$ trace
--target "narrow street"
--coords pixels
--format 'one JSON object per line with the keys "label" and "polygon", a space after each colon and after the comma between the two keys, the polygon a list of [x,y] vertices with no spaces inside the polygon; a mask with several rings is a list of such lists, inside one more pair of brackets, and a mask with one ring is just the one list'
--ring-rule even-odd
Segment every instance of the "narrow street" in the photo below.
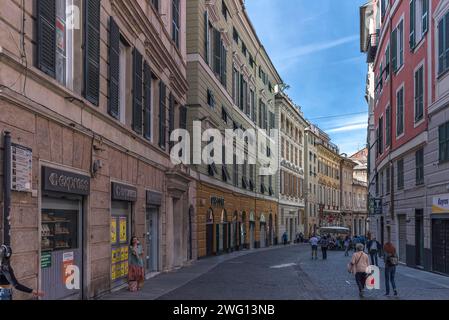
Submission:
{"label": "narrow street", "polygon": [[[174,272],[161,274],[147,281],[143,290],[137,293],[132,293],[125,290],[102,297],[108,300],[123,299],[194,300],[350,300],[359,300],[354,277],[345,271],[349,258],[344,256],[343,252],[329,252],[327,261],[320,260],[311,260],[309,246],[304,244],[272,248],[263,250],[238,252],[228,255],[201,260],[189,267],[183,268]],[[439,275],[399,265],[396,279],[400,296],[384,297],[384,285],[383,268],[381,272],[381,290],[366,291],[364,300],[398,300],[449,299],[449,277]],[[381,267],[384,262],[380,261]]]}

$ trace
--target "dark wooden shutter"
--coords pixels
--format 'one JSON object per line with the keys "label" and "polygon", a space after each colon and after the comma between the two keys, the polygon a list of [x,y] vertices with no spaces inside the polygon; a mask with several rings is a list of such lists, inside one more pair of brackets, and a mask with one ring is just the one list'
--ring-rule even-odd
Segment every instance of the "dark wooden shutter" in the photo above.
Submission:
{"label": "dark wooden shutter", "polygon": [[429,17],[429,0],[423,0],[422,7],[422,30],[423,34],[427,32],[428,31]]}
{"label": "dark wooden shutter", "polygon": [[166,89],[165,84],[161,81],[160,80],[159,91],[160,89],[159,97],[160,95],[159,114],[159,146],[163,149],[165,150],[166,146],[166,107],[165,103],[166,97]]}
{"label": "dark wooden shutter", "polygon": [[180,114],[179,127],[182,129],[187,129],[187,108],[185,106],[181,106],[180,109]]}
{"label": "dark wooden shutter", "polygon": [[449,69],[449,12],[444,18],[444,40],[444,44],[443,46],[445,50],[445,64],[444,62],[445,67],[444,71]]}
{"label": "dark wooden shutter", "polygon": [[[169,129],[168,140],[170,140],[170,137],[172,132],[175,128],[175,102],[172,93],[170,93],[169,96]],[[173,145],[171,141],[169,142],[170,148],[170,150]]]}
{"label": "dark wooden shutter", "polygon": [[445,65],[444,67],[445,61],[445,47],[444,38],[445,18],[443,18],[438,24],[438,49],[439,47],[438,54],[439,59],[438,62],[438,73],[441,74],[445,69]]}
{"label": "dark wooden shutter", "polygon": [[416,34],[415,30],[416,20],[416,2],[415,0],[411,0],[410,3],[410,40],[409,38],[410,48],[413,49],[414,49],[415,45]]}
{"label": "dark wooden shutter", "polygon": [[118,26],[111,16],[109,26],[109,88],[109,92],[108,111],[110,115],[118,119],[119,117],[119,85],[120,63],[120,31]]}
{"label": "dark wooden shutter", "polygon": [[142,83],[143,85],[142,76],[142,56],[138,50],[134,48],[133,53],[133,108],[132,127],[134,131],[140,134],[142,133],[142,118],[143,114],[142,107],[142,96],[143,98],[142,89]]}
{"label": "dark wooden shutter", "polygon": [[99,105],[100,67],[100,0],[85,0],[84,7],[84,46],[84,97],[94,105]]}
{"label": "dark wooden shutter", "polygon": [[227,51],[224,45],[222,40],[220,40],[221,52],[221,73],[220,71],[221,78],[221,82],[224,87],[227,88]]}
{"label": "dark wooden shutter", "polygon": [[215,73],[220,74],[221,68],[221,62],[220,64],[221,58],[221,35],[219,30],[215,29],[214,30],[214,69]]}
{"label": "dark wooden shutter", "polygon": [[151,139],[152,117],[151,100],[152,98],[151,93],[151,89],[152,79],[151,70],[148,64],[145,61],[144,66],[144,137],[148,139]]}
{"label": "dark wooden shutter", "polygon": [[208,11],[206,10],[204,14],[204,21],[205,39],[205,59],[207,64],[209,64],[209,46],[210,41],[209,34],[209,22]]}
{"label": "dark wooden shutter", "polygon": [[54,78],[56,75],[56,35],[55,31],[56,11],[56,0],[37,0],[37,67],[42,71]]}

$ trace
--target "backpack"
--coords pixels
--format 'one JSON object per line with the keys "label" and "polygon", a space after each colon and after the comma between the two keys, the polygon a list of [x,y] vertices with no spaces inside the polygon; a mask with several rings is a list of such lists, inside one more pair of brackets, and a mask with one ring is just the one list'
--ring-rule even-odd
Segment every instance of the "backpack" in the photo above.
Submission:
{"label": "backpack", "polygon": [[399,260],[397,255],[396,254],[394,255],[389,255],[387,259],[388,264],[391,266],[397,266],[399,264]]}

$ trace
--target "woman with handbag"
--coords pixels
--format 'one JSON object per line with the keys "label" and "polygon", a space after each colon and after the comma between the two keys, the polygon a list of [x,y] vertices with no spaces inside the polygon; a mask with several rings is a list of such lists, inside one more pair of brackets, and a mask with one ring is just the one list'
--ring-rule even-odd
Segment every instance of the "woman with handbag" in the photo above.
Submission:
{"label": "woman with handbag", "polygon": [[398,256],[396,252],[396,248],[394,246],[391,242],[387,242],[384,246],[384,254],[385,270],[385,274],[386,296],[390,295],[390,282],[394,291],[394,295],[397,296],[398,294],[396,285],[395,281],[396,267],[399,262]]}
{"label": "woman with handbag", "polygon": [[356,283],[357,283],[359,291],[359,296],[363,299],[363,293],[365,286],[366,280],[368,276],[367,272],[369,265],[369,259],[368,255],[364,251],[364,245],[358,242],[356,246],[356,251],[353,255],[351,261],[348,265],[348,272],[355,274]]}
{"label": "woman with handbag", "polygon": [[129,262],[128,274],[129,290],[134,292],[135,291],[142,289],[144,282],[144,273],[143,254],[143,250],[141,245],[137,237],[133,236],[131,239],[130,247]]}

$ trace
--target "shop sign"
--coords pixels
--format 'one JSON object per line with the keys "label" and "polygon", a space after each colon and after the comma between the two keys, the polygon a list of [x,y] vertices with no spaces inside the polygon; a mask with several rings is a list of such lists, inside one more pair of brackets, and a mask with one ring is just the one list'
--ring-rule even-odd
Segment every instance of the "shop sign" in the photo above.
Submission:
{"label": "shop sign", "polygon": [[369,213],[372,214],[377,215],[381,215],[382,213],[382,198],[370,198],[369,201]]}
{"label": "shop sign", "polygon": [[32,149],[17,144],[11,143],[11,190],[15,191],[24,192],[32,192]]}
{"label": "shop sign", "polygon": [[213,196],[210,201],[211,201],[211,206],[224,208],[225,204],[225,201],[223,197],[219,197]]}
{"label": "shop sign", "polygon": [[135,202],[137,199],[137,188],[135,187],[117,183],[112,182],[112,200],[116,200],[125,201]]}
{"label": "shop sign", "polygon": [[42,269],[46,268],[50,268],[52,264],[52,253],[50,252],[43,252],[41,255],[41,267]]}
{"label": "shop sign", "polygon": [[161,206],[162,202],[162,194],[158,192],[148,191],[146,193],[146,202],[148,206],[152,205]]}
{"label": "shop sign", "polygon": [[439,196],[433,197],[432,212],[434,214],[438,214],[449,213],[449,194],[445,194]]}
{"label": "shop sign", "polygon": [[43,190],[50,191],[62,192],[74,194],[84,195],[88,195],[90,191],[90,177],[88,176],[78,174],[57,169],[47,167],[43,167]]}

